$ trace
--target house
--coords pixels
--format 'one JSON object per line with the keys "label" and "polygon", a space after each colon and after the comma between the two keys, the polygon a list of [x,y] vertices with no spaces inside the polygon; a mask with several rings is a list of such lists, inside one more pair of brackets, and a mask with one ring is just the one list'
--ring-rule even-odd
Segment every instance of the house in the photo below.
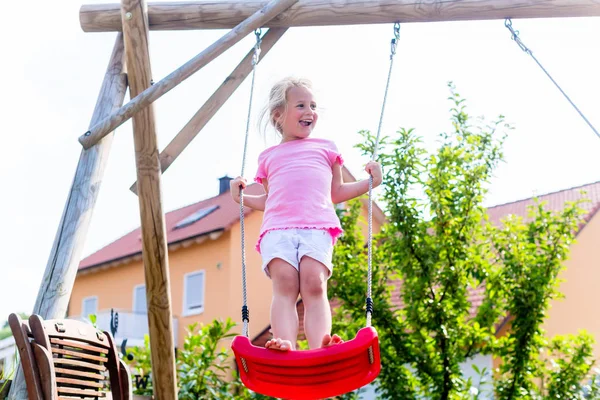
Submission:
{"label": "house", "polygon": [[[220,179],[220,190],[217,196],[170,212],[165,215],[169,253],[170,279],[175,346],[182,346],[186,327],[193,322],[210,323],[213,319],[230,317],[239,322],[242,304],[239,205],[232,201],[228,192],[229,178]],[[109,330],[111,308],[119,313],[119,324],[116,336],[118,344],[128,338],[128,345],[140,345],[147,330],[147,322],[143,266],[141,259],[141,232],[136,229],[81,261],[73,289],[68,315],[75,319],[96,313],[100,328]],[[586,191],[591,201],[585,204],[586,217],[577,234],[577,242],[572,245],[570,257],[567,261],[560,290],[566,299],[553,301],[544,327],[550,336],[586,329],[600,339],[600,320],[595,317],[594,287],[600,282],[600,245],[600,217],[597,212],[600,207],[600,182],[538,196],[539,200],[547,203],[548,208],[559,212],[566,202],[581,198],[580,190]],[[247,280],[251,322],[249,334],[255,345],[263,345],[270,335],[269,310],[271,295],[271,284],[261,271],[259,254],[253,249],[262,219],[262,212],[247,210],[245,216]],[[530,198],[487,208],[490,219],[496,223],[511,214],[527,217],[527,206],[534,204],[534,200]],[[468,364],[474,363],[491,371],[497,362],[489,356],[478,355],[463,368],[467,376],[474,373]],[[471,291],[470,298],[474,312],[483,299],[483,288]],[[374,231],[378,230],[385,219],[383,212],[375,205],[374,210]],[[250,185],[246,192],[250,194],[262,193],[260,185]],[[347,182],[354,179],[345,168],[344,177]],[[508,330],[508,324],[500,327],[499,335]],[[600,346],[596,346],[595,357],[600,356]],[[298,308],[302,313],[302,303],[298,302]],[[363,211],[366,217],[366,199]]]}

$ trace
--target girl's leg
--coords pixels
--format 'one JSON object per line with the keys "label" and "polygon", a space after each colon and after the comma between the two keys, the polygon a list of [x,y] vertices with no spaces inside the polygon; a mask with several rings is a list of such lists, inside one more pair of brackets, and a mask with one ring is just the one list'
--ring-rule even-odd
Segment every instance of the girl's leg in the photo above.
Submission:
{"label": "girl's leg", "polygon": [[270,262],[268,267],[273,287],[273,295],[271,307],[271,325],[273,338],[266,343],[265,347],[277,350],[294,350],[296,345],[298,330],[298,316],[296,306],[299,293],[299,279],[298,272],[293,266],[279,258],[275,258]]}
{"label": "girl's leg", "polygon": [[329,302],[327,298],[327,278],[329,274],[329,270],[321,263],[305,255],[300,262],[300,292],[304,306],[304,328],[310,349],[341,343],[342,341],[337,335],[331,336],[331,311]]}

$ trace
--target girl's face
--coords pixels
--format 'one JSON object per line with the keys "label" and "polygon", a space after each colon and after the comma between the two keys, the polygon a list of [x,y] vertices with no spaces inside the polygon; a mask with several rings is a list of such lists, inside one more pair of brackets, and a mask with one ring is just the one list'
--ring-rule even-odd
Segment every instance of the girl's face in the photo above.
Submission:
{"label": "girl's face", "polygon": [[274,117],[281,128],[282,134],[282,143],[293,140],[307,138],[315,127],[318,119],[318,115],[316,111],[316,103],[312,91],[304,87],[291,87],[287,93],[287,107],[283,110],[275,110]]}

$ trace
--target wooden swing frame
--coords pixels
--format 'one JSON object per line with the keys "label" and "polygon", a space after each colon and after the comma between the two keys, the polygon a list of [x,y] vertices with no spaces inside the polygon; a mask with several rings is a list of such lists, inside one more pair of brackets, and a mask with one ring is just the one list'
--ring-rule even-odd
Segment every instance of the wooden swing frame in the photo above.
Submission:
{"label": "wooden swing frame", "polygon": [[[262,59],[289,27],[421,22],[532,18],[589,17],[600,16],[600,2],[593,0],[427,0],[348,0],[343,2],[328,0],[274,0],[270,2],[254,0],[206,0],[181,3],[148,3],[143,0],[123,0],[117,4],[83,5],[80,10],[81,28],[87,32],[118,32],[89,128],[78,137],[83,148],[42,281],[33,312],[47,319],[63,318],[66,313],[81,255],[112,143],[113,130],[132,118],[136,158],[137,180],[131,188],[139,197],[144,263],[148,304],[148,314],[155,396],[162,400],[175,400],[177,395],[167,243],[161,196],[161,174],[168,168],[251,72],[252,49],[159,156],[152,103],[206,65],[257,28],[270,27],[262,42]],[[191,29],[232,29],[213,44],[163,79],[152,84],[148,42],[149,30],[187,30]],[[23,375],[18,373],[11,388],[10,398],[23,398],[26,391]],[[132,100],[123,106],[127,86]]]}

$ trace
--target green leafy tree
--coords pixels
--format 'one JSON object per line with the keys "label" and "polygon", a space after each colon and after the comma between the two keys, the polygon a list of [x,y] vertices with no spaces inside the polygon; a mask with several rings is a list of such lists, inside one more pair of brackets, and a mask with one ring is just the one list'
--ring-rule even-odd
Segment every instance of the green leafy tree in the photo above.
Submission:
{"label": "green leafy tree", "polygon": [[229,319],[224,322],[216,320],[210,325],[200,325],[194,324],[190,325],[183,347],[178,353],[177,361],[179,392],[179,399],[191,400],[198,399],[233,399],[237,388],[237,381],[228,381],[228,374],[230,367],[228,361],[230,352],[224,347],[219,348],[219,341],[236,336],[229,331],[236,325]]}
{"label": "green leafy tree", "polygon": [[[547,389],[546,394],[546,398],[551,399],[563,399],[582,400],[588,398],[600,398],[597,393],[600,388],[597,383],[592,381],[591,386],[582,384],[588,376],[592,365],[593,347],[594,339],[588,334],[584,332],[578,335],[572,335],[558,336],[554,338],[548,350],[549,356],[546,360],[547,367],[546,380]],[[584,386],[588,386],[586,391]]]}
{"label": "green leafy tree", "polygon": [[[243,386],[237,374],[232,368],[231,360],[232,355],[228,346],[224,346],[222,342],[236,335],[231,331],[236,325],[230,318],[224,321],[214,320],[210,325],[192,324],[188,327],[183,346],[177,353],[176,363],[178,379],[178,398],[184,400],[200,399],[211,400],[229,399],[250,400],[261,400],[269,398],[249,391]],[[135,394],[144,395],[152,395],[153,391],[149,337],[146,335],[143,347],[134,347],[130,350],[133,357],[133,361],[128,361],[133,373],[132,380]]]}
{"label": "green leafy tree", "polygon": [[[589,376],[591,363],[591,338],[585,335],[558,341],[548,348],[541,325],[551,299],[557,297],[558,276],[576,232],[581,215],[577,203],[567,204],[560,214],[549,213],[539,204],[533,208],[529,220],[509,219],[498,225],[491,224],[482,205],[488,184],[495,168],[502,159],[502,144],[510,128],[501,116],[492,123],[472,119],[467,113],[463,100],[450,83],[452,131],[440,135],[438,149],[429,153],[413,130],[400,129],[395,136],[382,139],[379,159],[385,171],[382,200],[389,221],[375,238],[373,296],[375,303],[374,323],[380,335],[382,370],[377,383],[380,396],[387,399],[467,399],[482,398],[482,388],[463,378],[462,364],[478,353],[500,356],[503,362],[493,389],[499,399],[550,398],[573,398],[572,393],[593,396],[594,385],[587,391],[582,384]],[[336,249],[335,260],[336,272],[332,278],[329,295],[341,301],[335,315],[335,328],[348,336],[353,335],[364,319],[365,282],[367,262],[358,204],[350,202],[342,217],[345,233]],[[485,297],[480,307],[473,309],[468,295],[475,290],[482,290]],[[375,141],[369,132],[361,132],[366,139],[360,147],[366,155],[372,153]],[[551,349],[549,356],[566,362],[555,362],[550,371],[542,356],[544,349]],[[512,324],[507,335],[497,339],[498,329],[503,322]],[[393,292],[394,283],[400,283],[400,292]],[[549,382],[543,389],[539,384],[540,380]],[[482,376],[491,371],[479,371]]]}
{"label": "green leafy tree", "polygon": [[[498,270],[494,285],[505,308],[511,317],[511,334],[500,339],[497,345],[497,353],[503,360],[500,370],[502,377],[498,382],[496,391],[499,399],[528,398],[537,398],[543,394],[534,380],[545,375],[544,363],[539,351],[549,347],[542,326],[551,299],[559,296],[557,286],[559,282],[558,275],[563,267],[563,261],[568,257],[569,247],[573,240],[580,218],[580,213],[576,205],[571,203],[567,205],[562,213],[557,216],[546,210],[539,204],[530,210],[532,222],[525,224],[518,218],[509,218],[504,221],[504,229],[494,230],[491,236],[497,259],[502,268]],[[588,362],[593,339],[585,334],[569,342],[563,338],[554,342],[551,348],[554,355],[559,356],[562,350],[576,350],[585,358],[572,358],[577,365],[572,365],[573,371],[559,371],[552,374],[550,389],[554,393],[567,387],[558,384],[557,378],[563,376],[583,378],[582,371]],[[492,307],[492,298],[488,302],[488,307]],[[566,398],[574,398],[563,392]]]}
{"label": "green leafy tree", "polygon": [[150,344],[148,335],[144,335],[144,345],[140,347],[132,347],[130,351],[132,358],[128,363],[132,370],[133,390],[134,394],[141,395],[153,395],[151,361]]}
{"label": "green leafy tree", "polygon": [[6,326],[0,329],[0,340],[6,339],[8,337],[12,336],[12,333],[10,327]]}
{"label": "green leafy tree", "polygon": [[[4,339],[13,335],[12,334],[9,324],[7,319],[3,324],[2,322],[2,326],[0,329],[0,340]],[[18,314],[21,318],[22,319],[26,321],[29,318],[29,314],[23,313],[18,313]]]}

